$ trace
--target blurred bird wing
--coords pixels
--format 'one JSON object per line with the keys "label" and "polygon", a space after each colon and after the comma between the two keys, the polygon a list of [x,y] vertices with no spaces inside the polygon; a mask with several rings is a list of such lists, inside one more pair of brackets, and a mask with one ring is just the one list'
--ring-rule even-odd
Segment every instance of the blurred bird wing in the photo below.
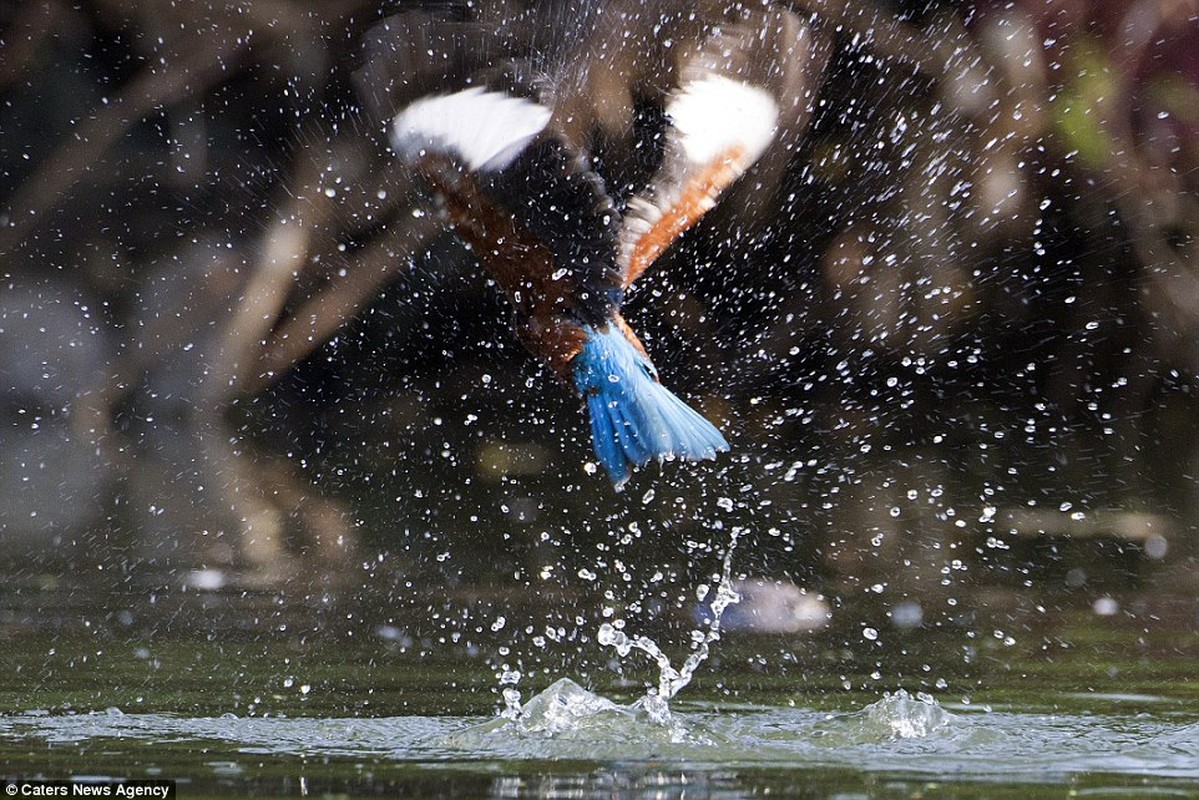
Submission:
{"label": "blurred bird wing", "polygon": [[[480,87],[419,99],[395,117],[391,130],[391,145],[396,154],[422,171],[442,196],[457,230],[475,247],[477,255],[509,295],[535,305],[539,298],[561,312],[568,308],[582,320],[597,325],[606,321],[619,301],[621,275],[614,266],[620,219],[600,177],[591,169],[585,157],[558,136],[551,126],[552,109],[534,100]],[[529,306],[524,313],[549,313],[547,309]]]}
{"label": "blurred bird wing", "polygon": [[713,34],[683,68],[679,85],[669,98],[665,109],[669,122],[663,163],[647,188],[629,201],[619,238],[617,263],[626,287],[634,282],[673,241],[712,208],[723,191],[754,164],[774,138],[779,120],[779,106],[772,92],[747,81],[746,59],[755,51],[751,27],[733,26]]}
{"label": "blurred bird wing", "polygon": [[456,158],[472,171],[498,171],[508,166],[546,127],[552,114],[550,109],[531,100],[477,87],[450,94],[432,96],[415,101],[394,118],[391,133],[392,148],[405,160],[414,161],[427,154],[440,153]]}
{"label": "blurred bird wing", "polygon": [[402,8],[384,19],[364,33],[361,63],[351,78],[363,108],[380,121],[389,120],[414,100],[427,94],[465,86],[482,75],[504,68],[512,62],[525,56],[540,25],[525,12],[517,0],[496,0],[483,4],[470,4],[437,0],[408,0]]}

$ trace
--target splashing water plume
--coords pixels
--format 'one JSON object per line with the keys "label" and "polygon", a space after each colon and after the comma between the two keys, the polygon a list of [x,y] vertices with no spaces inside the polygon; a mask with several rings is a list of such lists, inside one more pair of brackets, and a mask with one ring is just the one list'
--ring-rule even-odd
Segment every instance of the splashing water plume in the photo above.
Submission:
{"label": "splashing water plume", "polygon": [[[625,623],[619,619],[601,624],[596,639],[602,645],[614,648],[622,659],[636,649],[646,654],[658,666],[658,686],[629,707],[621,706],[583,689],[568,679],[560,680],[522,705],[520,691],[515,687],[522,675],[518,672],[506,669],[500,674],[501,694],[505,705],[499,720],[503,726],[515,726],[526,733],[557,734],[570,727],[559,724],[563,720],[572,721],[593,716],[599,713],[639,716],[673,731],[676,739],[686,734],[674,726],[668,704],[692,679],[699,666],[708,658],[712,644],[720,640],[722,616],[727,608],[741,600],[732,575],[733,557],[740,537],[745,531],[740,527],[734,527],[723,559],[714,594],[708,606],[712,614],[705,631],[693,630],[694,647],[680,668],[675,668],[670,658],[652,638],[642,635],[630,635],[624,631]],[[702,601],[712,590],[702,583],[696,591]]]}
{"label": "splashing water plume", "polygon": [[[605,623],[600,628],[598,640],[601,644],[615,648],[622,659],[635,649],[647,654],[659,667],[658,687],[639,702],[651,715],[665,721],[669,719],[668,702],[690,682],[696,670],[708,657],[711,645],[720,639],[720,629],[722,616],[727,607],[740,601],[740,596],[734,588],[732,577],[732,560],[742,528],[734,527],[724,556],[715,595],[709,605],[712,615],[706,630],[679,670],[674,668],[669,658],[656,642],[643,635],[630,636],[622,630],[623,622]],[[700,600],[704,599],[710,589],[702,584],[699,588]]]}
{"label": "splashing water plume", "polygon": [[[714,597],[709,605],[712,615],[706,630],[678,670],[673,666],[669,657],[653,639],[643,635],[630,635],[624,632],[622,620],[602,624],[598,634],[600,644],[614,648],[622,658],[635,649],[647,654],[659,668],[659,677],[656,691],[651,691],[637,703],[653,719],[666,724],[670,718],[668,704],[691,680],[699,666],[708,658],[711,645],[720,639],[720,629],[722,616],[727,607],[740,601],[740,596],[734,588],[732,576],[732,561],[739,538],[744,531],[738,527],[734,527],[723,559]],[[702,601],[707,595],[710,587],[702,584],[698,590]]]}

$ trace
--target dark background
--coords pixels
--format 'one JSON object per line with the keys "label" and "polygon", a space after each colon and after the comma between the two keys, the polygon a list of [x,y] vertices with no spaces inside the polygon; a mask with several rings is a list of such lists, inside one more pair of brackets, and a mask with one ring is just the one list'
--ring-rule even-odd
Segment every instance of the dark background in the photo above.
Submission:
{"label": "dark background", "polygon": [[[745,530],[736,568],[845,596],[866,594],[889,608],[918,597],[929,620],[942,594],[1033,586],[1086,599],[1156,584],[1193,589],[1199,305],[1199,29],[1193,5],[1146,0],[991,3],[780,3],[830,43],[828,68],[813,76],[812,120],[654,267],[626,308],[670,384],[724,427],[734,450],[717,463],[644,469],[620,495],[591,471],[588,428],[579,402],[526,356],[511,334],[504,300],[438,218],[431,200],[387,154],[376,113],[355,90],[356,75],[381,54],[366,44],[379,21],[398,12],[489,26],[536,3],[200,2],[0,2],[0,532],[13,580],[28,584],[274,586],[311,579],[353,585],[383,569],[391,585],[587,593],[591,569],[643,590],[661,570],[673,599],[710,572],[733,527]],[[553,38],[557,13],[545,2],[545,27],[527,48]],[[637,124],[661,124],[650,101]]]}

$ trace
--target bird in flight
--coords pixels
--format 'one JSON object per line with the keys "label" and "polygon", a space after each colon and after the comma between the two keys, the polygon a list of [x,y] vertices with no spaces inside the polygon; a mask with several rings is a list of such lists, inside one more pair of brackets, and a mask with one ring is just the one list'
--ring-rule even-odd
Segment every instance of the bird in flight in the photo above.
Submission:
{"label": "bird in flight", "polygon": [[617,489],[628,480],[633,469],[654,461],[712,459],[730,447],[719,429],[662,384],[651,358],[620,312],[629,287],[683,233],[715,205],[724,190],[758,159],[775,135],[780,110],[773,95],[761,87],[711,69],[684,70],[665,102],[665,148],[660,166],[644,189],[620,208],[593,167],[590,154],[557,131],[555,106],[536,92],[478,86],[419,98],[395,115],[389,130],[392,150],[424,176],[437,195],[455,231],[470,247],[513,305],[517,338],[586,400],[595,455]]}

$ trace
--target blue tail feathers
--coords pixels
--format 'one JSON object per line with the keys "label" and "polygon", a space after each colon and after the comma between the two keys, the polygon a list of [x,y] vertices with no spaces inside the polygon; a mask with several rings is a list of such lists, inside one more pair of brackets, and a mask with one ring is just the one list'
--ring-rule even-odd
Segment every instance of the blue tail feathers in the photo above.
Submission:
{"label": "blue tail feathers", "polygon": [[688,460],[711,459],[730,448],[719,430],[660,383],[652,364],[623,334],[614,324],[601,329],[585,328],[589,338],[574,362],[575,385],[587,399],[596,456],[618,488],[630,477],[632,466],[642,466],[650,461],[677,458]]}

